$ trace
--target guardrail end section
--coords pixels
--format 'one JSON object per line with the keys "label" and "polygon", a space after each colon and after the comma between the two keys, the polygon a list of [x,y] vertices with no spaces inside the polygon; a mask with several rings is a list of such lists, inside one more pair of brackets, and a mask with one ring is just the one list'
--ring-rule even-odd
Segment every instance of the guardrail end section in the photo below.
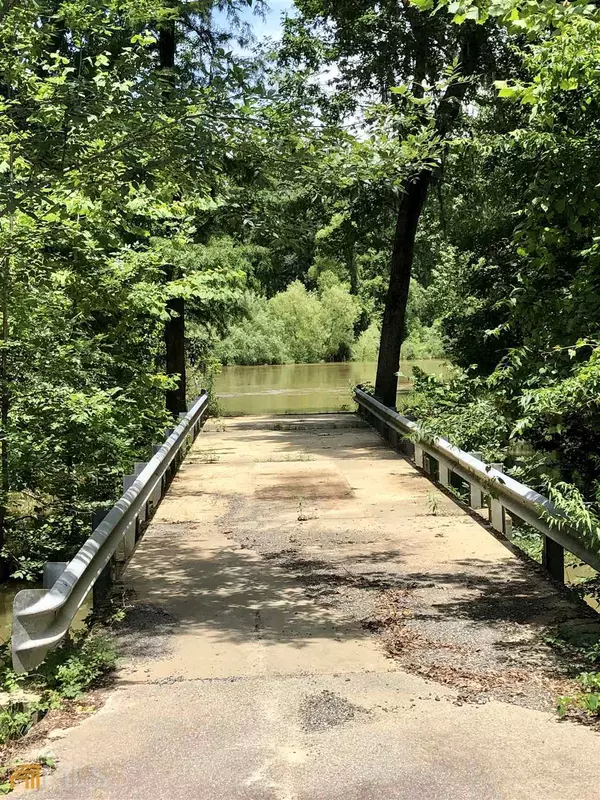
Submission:
{"label": "guardrail end section", "polygon": [[12,642],[13,667],[17,674],[22,674],[35,668],[41,664],[49,648],[42,646],[32,648],[31,645],[37,634],[43,631],[48,622],[47,614],[41,617],[31,616],[25,617],[26,622],[20,617],[20,613],[33,604],[46,594],[46,589],[26,589],[18,592],[15,597],[13,603]]}

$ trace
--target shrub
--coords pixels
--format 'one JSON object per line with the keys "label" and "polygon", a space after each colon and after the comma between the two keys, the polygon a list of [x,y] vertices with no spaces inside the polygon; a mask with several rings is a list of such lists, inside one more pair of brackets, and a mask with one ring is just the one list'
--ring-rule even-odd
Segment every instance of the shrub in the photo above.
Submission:
{"label": "shrub", "polygon": [[249,293],[246,298],[246,318],[232,327],[227,337],[218,343],[215,354],[223,364],[234,364],[247,365],[288,363],[291,359],[285,340],[285,332],[282,323],[272,311],[269,303],[266,299]]}
{"label": "shrub", "polygon": [[380,328],[378,323],[372,322],[366,330],[362,332],[352,347],[352,360],[360,362],[369,362],[377,360],[380,340]]}
{"label": "shrub", "polygon": [[113,669],[116,663],[116,653],[114,644],[107,637],[83,632],[72,641],[51,652],[36,674],[43,680],[47,688],[57,693],[60,697],[71,699],[78,697],[82,692],[89,688],[102,676]]}
{"label": "shrub", "polygon": [[298,363],[311,363],[320,361],[324,358],[325,346],[325,337],[322,324],[322,314],[321,305],[318,297],[315,293],[307,291],[306,287],[299,281],[294,281],[285,291],[274,296],[270,301],[270,308],[273,315],[282,326],[285,344],[290,356],[291,361]]}
{"label": "shrub", "polygon": [[[354,325],[360,314],[360,303],[357,298],[349,293],[348,289],[336,279],[328,285],[321,281],[320,285],[321,293],[320,297],[321,305],[320,313],[324,339],[324,351],[323,355],[326,360],[346,360],[350,358],[354,337]],[[323,273],[323,277],[332,273]]]}

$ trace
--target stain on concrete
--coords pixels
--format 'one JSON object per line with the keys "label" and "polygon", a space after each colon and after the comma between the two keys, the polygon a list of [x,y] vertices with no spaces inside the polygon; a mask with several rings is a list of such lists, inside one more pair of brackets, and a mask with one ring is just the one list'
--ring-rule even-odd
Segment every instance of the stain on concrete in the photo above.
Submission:
{"label": "stain on concrete", "polygon": [[335,500],[352,497],[353,491],[342,471],[333,462],[299,460],[301,461],[280,461],[276,463],[257,463],[253,471],[254,485],[254,498],[262,500],[288,500],[297,501],[300,497],[304,500]]}
{"label": "stain on concrete", "polygon": [[178,625],[178,620],[171,614],[163,608],[154,604],[141,602],[135,604],[127,610],[125,618],[115,626],[114,635],[116,637],[119,655],[126,659],[135,659],[139,661],[151,661],[156,659],[168,657],[172,650],[171,638]]}
{"label": "stain on concrete", "polygon": [[369,714],[367,710],[350,702],[343,697],[328,690],[322,690],[321,692],[305,695],[302,699],[300,706],[301,725],[304,730],[309,732],[322,731],[338,726],[343,725],[358,716]]}

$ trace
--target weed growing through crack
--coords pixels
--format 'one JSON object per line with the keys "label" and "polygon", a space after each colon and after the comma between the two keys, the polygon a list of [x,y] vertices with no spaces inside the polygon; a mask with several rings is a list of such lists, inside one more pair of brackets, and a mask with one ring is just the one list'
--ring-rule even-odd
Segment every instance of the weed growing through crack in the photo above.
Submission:
{"label": "weed growing through crack", "polygon": [[427,497],[427,504],[429,513],[434,516],[437,516],[439,509],[439,499],[437,493],[433,491],[429,491]]}
{"label": "weed growing through crack", "polygon": [[220,454],[215,450],[205,450],[203,451],[198,451],[198,460],[204,463],[214,463],[218,462],[220,458]]}
{"label": "weed growing through crack", "polygon": [[304,509],[304,498],[299,496],[298,505],[298,521],[305,521],[309,519]]}

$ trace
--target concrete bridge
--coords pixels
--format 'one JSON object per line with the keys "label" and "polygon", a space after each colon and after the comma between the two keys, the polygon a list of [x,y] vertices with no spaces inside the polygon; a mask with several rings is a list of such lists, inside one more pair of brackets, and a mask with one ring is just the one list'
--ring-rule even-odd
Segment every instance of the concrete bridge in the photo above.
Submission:
{"label": "concrete bridge", "polygon": [[36,796],[56,800],[174,800],[430,800],[587,799],[598,798],[598,734],[586,726],[556,721],[555,698],[570,685],[559,655],[543,642],[545,633],[559,626],[585,624],[586,610],[489,528],[480,515],[460,505],[354,414],[272,418],[240,418],[206,423],[124,572],[129,611],[118,633],[122,660],[115,686],[106,690],[103,708],[44,747],[59,760]]}

